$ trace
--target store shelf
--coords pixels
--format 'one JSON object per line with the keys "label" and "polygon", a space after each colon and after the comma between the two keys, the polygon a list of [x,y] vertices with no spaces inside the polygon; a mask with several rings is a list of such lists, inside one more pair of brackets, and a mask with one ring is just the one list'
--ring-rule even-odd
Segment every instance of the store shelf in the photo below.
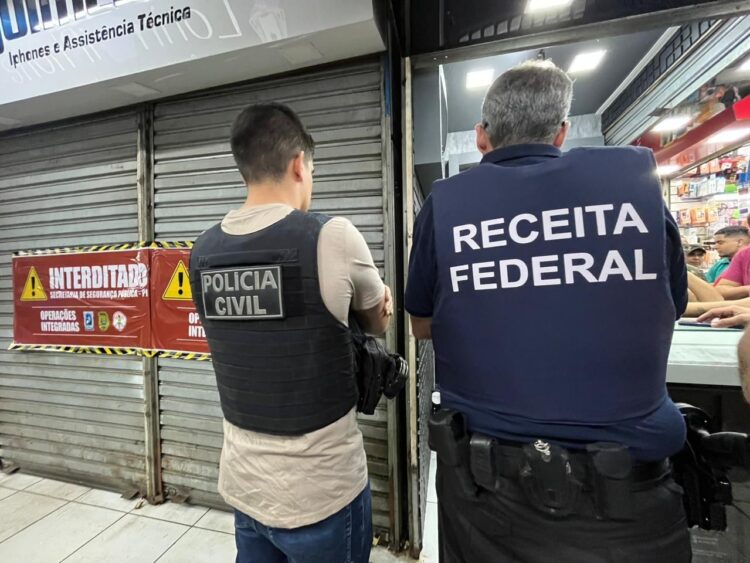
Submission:
{"label": "store shelf", "polygon": [[712,200],[719,201],[732,201],[746,199],[750,199],[750,193],[728,193],[723,192],[719,193],[709,194],[703,196],[684,198],[676,195],[673,199],[673,203],[685,203],[704,202]]}
{"label": "store shelf", "polygon": [[715,155],[730,151],[737,146],[750,140],[750,97],[746,97],[737,103],[686,133],[669,145],[655,152],[655,157],[659,166],[677,166],[679,171],[686,171]]}

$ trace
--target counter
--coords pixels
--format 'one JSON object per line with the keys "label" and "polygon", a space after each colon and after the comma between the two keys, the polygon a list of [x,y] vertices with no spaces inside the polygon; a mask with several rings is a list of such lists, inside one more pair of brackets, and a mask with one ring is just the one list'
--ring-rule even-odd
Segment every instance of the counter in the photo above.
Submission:
{"label": "counter", "polygon": [[744,331],[733,329],[717,329],[676,325],[668,362],[667,383],[736,387],[740,386],[738,371],[737,344]]}

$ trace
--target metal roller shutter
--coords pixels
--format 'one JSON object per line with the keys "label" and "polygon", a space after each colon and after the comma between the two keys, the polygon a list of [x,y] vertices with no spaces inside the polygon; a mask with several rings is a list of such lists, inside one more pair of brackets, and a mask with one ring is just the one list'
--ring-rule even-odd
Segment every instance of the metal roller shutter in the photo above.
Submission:
{"label": "metal roller shutter", "polygon": [[[416,341],[417,349],[416,355],[417,361],[416,371],[417,395],[417,422],[418,490],[419,524],[420,528],[419,541],[422,544],[424,537],[422,533],[424,528],[428,495],[431,457],[428,440],[428,423],[432,408],[432,395],[435,385],[434,360],[434,352],[431,341],[427,340]],[[418,216],[424,202],[424,197],[415,176],[414,181],[413,195],[414,217]]]}
{"label": "metal roller shutter", "polygon": [[[348,217],[366,238],[381,273],[385,276],[384,195],[387,183],[383,177],[383,115],[382,71],[378,62],[356,64],[204,93],[177,101],[156,104],[154,119],[154,173],[156,238],[163,240],[191,240],[222,217],[231,208],[239,206],[245,197],[245,188],[233,161],[228,140],[231,122],[240,110],[252,102],[275,101],[286,103],[298,113],[316,141],[316,170],[313,205],[315,211]],[[216,490],[219,454],[222,440],[221,415],[215,381],[210,365],[160,359],[159,370],[162,432],[162,463],[165,488],[189,490],[194,502],[222,504]],[[373,416],[360,418],[368,455],[372,487],[375,527],[383,530],[392,530],[391,515],[394,494],[389,484],[388,415],[384,404]]]}
{"label": "metal roller shutter", "polygon": [[134,485],[145,490],[144,401],[142,363],[137,359],[46,353],[7,352],[12,336],[11,252],[19,250],[137,241],[138,237],[137,196],[137,116],[131,112],[0,136],[0,315],[0,457],[32,473],[56,475],[88,484],[120,489]]}

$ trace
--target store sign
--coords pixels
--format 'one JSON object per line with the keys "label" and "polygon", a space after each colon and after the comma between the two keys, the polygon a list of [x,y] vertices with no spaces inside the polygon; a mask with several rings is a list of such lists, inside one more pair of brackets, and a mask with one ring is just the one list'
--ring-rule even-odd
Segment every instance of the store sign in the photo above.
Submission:
{"label": "store sign", "polygon": [[61,254],[14,256],[12,263],[14,298],[14,343],[32,345],[108,347],[142,349],[149,348],[151,341],[149,267],[149,251],[144,249],[129,249],[116,251]]}
{"label": "store sign", "polygon": [[372,0],[193,0],[0,0],[0,85],[0,105],[78,87],[269,43],[295,38],[373,19]]}
{"label": "store sign", "polygon": [[151,303],[152,311],[152,349],[163,351],[175,351],[205,353],[209,352],[204,330],[192,300],[192,293],[188,270],[190,254],[190,249],[154,249],[151,253],[152,285]]}
{"label": "store sign", "polygon": [[201,321],[193,304],[189,273],[190,243],[155,243],[149,248],[138,248],[133,245],[118,245],[114,247],[93,247],[79,251],[55,250],[40,253],[15,255],[12,260],[14,307],[12,349],[42,349],[71,352],[132,353],[152,355],[161,352],[182,353],[207,355],[209,351]]}

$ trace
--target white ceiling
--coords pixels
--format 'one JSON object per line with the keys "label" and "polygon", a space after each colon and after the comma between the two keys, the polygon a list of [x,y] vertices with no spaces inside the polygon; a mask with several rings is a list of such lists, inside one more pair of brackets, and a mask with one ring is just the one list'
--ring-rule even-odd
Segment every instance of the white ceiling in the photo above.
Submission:
{"label": "white ceiling", "polygon": [[[571,115],[583,115],[595,113],[603,103],[618,87],[664,32],[662,29],[544,48],[544,55],[567,71],[576,54],[603,49],[607,52],[602,63],[595,71],[575,76],[574,97]],[[445,71],[448,106],[448,132],[470,130],[480,119],[482,102],[487,88],[466,89],[466,72],[483,69],[493,69],[494,77],[526,60],[535,59],[540,50],[533,50],[495,56],[445,65]]]}

